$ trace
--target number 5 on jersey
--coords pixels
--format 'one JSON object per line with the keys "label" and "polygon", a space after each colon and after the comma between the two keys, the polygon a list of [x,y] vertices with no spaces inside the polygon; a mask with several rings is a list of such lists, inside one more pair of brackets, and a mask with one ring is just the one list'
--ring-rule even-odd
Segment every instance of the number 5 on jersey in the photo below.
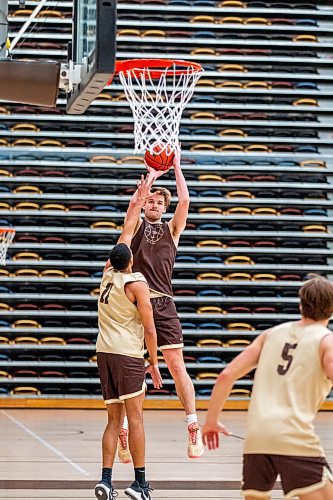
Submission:
{"label": "number 5 on jersey", "polygon": [[293,360],[293,350],[297,348],[297,343],[293,344],[287,343],[285,343],[282,353],[282,359],[286,361],[286,365],[279,364],[277,370],[280,375],[285,375],[289,369]]}

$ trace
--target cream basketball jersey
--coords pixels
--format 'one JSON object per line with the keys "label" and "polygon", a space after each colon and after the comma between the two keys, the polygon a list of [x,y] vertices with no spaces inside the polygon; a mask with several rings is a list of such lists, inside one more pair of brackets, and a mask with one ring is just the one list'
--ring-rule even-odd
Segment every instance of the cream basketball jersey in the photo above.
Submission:
{"label": "cream basketball jersey", "polygon": [[142,358],[144,353],[144,331],[137,308],[127,297],[125,291],[125,285],[131,282],[142,281],[147,283],[143,275],[139,272],[133,273],[126,273],[116,272],[110,267],[104,274],[101,282],[100,293],[98,304],[98,312],[99,332],[96,345],[96,352],[120,354],[138,358]]}
{"label": "cream basketball jersey", "polygon": [[253,453],[274,454],[294,456],[325,456],[319,440],[315,433],[313,422],[317,411],[333,386],[326,376],[322,368],[319,350],[321,339],[331,333],[326,327],[318,325],[301,326],[298,322],[288,322],[273,328],[265,340],[256,371],[252,396],[248,414],[247,429],[244,446],[244,453]]}

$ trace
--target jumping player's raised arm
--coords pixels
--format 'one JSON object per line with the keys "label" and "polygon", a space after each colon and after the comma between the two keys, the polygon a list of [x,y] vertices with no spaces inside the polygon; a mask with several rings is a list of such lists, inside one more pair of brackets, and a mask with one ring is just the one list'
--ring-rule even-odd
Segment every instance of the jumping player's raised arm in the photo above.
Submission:
{"label": "jumping player's raised arm", "polygon": [[173,218],[169,222],[170,231],[177,246],[179,239],[182,232],[185,228],[189,210],[190,200],[188,189],[184,175],[181,169],[180,162],[180,146],[175,153],[174,162],[173,164],[175,173],[178,202]]}
{"label": "jumping player's raised arm", "polygon": [[[121,234],[117,242],[118,243],[124,243],[130,247],[132,238],[137,228],[140,217],[141,211],[147,198],[151,195],[150,190],[155,179],[154,177],[147,175],[146,178],[141,174],[141,179],[137,183],[137,189],[131,199],[124,222],[124,226]],[[104,269],[104,273],[110,266],[110,263],[108,259]]]}

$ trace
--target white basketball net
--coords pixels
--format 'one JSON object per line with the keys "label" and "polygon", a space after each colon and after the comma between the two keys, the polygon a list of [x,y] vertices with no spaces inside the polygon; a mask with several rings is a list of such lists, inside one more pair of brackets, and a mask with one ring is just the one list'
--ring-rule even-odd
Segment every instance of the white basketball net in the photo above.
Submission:
{"label": "white basketball net", "polygon": [[174,65],[163,70],[158,78],[153,78],[151,73],[156,72],[156,68],[134,68],[119,72],[119,77],[124,89],[126,97],[130,104],[134,118],[135,153],[149,150],[153,152],[153,146],[159,143],[159,151],[176,151],[178,144],[179,126],[183,110],[191,98],[196,84],[203,72],[192,66],[182,69],[181,74],[177,74],[177,62]]}
{"label": "white basketball net", "polygon": [[0,229],[0,266],[4,266],[6,262],[6,259],[7,251],[15,236],[15,231],[13,230],[9,231],[5,229]]}

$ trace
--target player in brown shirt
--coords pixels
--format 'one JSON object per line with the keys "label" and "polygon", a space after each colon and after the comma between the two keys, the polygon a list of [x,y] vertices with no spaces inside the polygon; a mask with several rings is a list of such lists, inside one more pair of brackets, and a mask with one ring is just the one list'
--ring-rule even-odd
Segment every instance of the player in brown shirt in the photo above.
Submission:
{"label": "player in brown shirt", "polygon": [[[162,222],[162,217],[169,207],[171,194],[167,189],[156,187],[151,190],[152,195],[141,202],[144,215],[143,219],[139,216],[133,235],[131,246],[134,260],[133,271],[142,273],[146,279],[151,291],[151,299],[159,349],[162,351],[166,364],[175,383],[177,393],[186,413],[188,429],[188,458],[197,458],[202,455],[204,450],[196,412],[194,387],[191,379],[186,370],[183,355],[183,338],[181,326],[173,298],[172,285],[171,279],[178,245],[181,234],[185,228],[188,215],[190,200],[186,181],[180,166],[180,148],[175,154],[173,166],[175,174],[178,202],[172,218],[167,222]],[[118,450],[121,461],[127,461],[131,458],[127,451],[126,428],[121,431]],[[129,216],[138,204],[136,192],[129,204],[124,230]],[[157,178],[162,174],[147,167],[151,177]]]}

